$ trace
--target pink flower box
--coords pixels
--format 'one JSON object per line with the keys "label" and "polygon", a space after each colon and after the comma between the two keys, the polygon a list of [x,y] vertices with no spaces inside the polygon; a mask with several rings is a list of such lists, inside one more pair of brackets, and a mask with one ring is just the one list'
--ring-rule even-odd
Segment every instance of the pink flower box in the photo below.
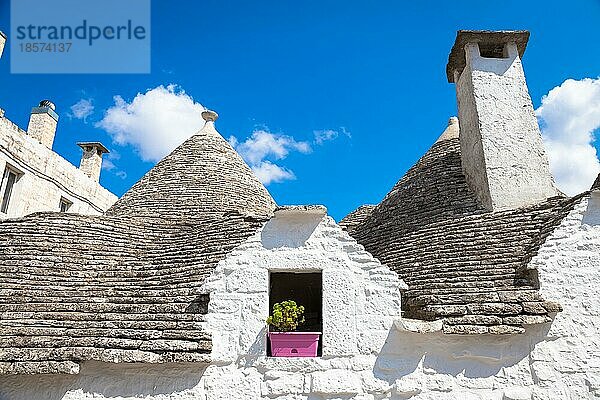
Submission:
{"label": "pink flower box", "polygon": [[318,332],[269,332],[269,336],[271,344],[271,353],[273,357],[317,357],[317,352],[320,333]]}

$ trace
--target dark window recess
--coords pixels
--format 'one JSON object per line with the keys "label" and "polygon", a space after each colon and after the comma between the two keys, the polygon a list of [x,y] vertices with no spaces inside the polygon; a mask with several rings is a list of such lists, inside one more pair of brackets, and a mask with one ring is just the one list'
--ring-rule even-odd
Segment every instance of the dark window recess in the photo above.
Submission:
{"label": "dark window recess", "polygon": [[[323,332],[322,315],[322,273],[291,273],[283,272],[281,273],[270,273],[269,311],[271,314],[274,304],[288,300],[294,300],[297,304],[305,307],[305,323],[298,327],[297,331],[312,332]],[[322,350],[323,334],[319,339],[318,356],[321,356]],[[269,344],[268,355],[271,355]]]}
{"label": "dark window recess", "polygon": [[60,212],[67,212],[71,206],[72,204],[73,203],[64,198],[61,198],[60,203]]}
{"label": "dark window recess", "polygon": [[1,213],[7,213],[11,198],[14,186],[18,179],[18,174],[13,170],[7,167],[5,170],[2,181],[2,185],[1,187],[3,191],[2,196],[2,202],[0,208]]}
{"label": "dark window recess", "polygon": [[490,43],[479,43],[479,48],[480,56],[486,58],[497,58],[501,59],[504,58],[508,58],[508,55],[506,51],[506,47],[504,44]]}

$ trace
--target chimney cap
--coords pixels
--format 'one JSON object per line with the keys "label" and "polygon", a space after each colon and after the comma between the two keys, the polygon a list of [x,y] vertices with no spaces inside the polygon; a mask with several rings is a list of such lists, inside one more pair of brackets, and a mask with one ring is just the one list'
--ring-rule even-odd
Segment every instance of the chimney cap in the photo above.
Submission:
{"label": "chimney cap", "polygon": [[207,122],[213,122],[217,120],[218,118],[218,114],[214,111],[206,109],[201,113],[203,119]]}
{"label": "chimney cap", "polygon": [[91,147],[97,149],[100,153],[101,154],[106,153],[110,153],[110,152],[102,143],[98,142],[77,142],[77,145],[83,149],[85,152],[87,148]]}
{"label": "chimney cap", "polygon": [[505,30],[501,31],[479,30],[458,30],[455,42],[450,52],[446,69],[447,78],[449,83],[454,83],[454,71],[462,72],[466,65],[465,52],[464,48],[466,44],[471,43],[504,44],[514,42],[517,46],[519,57],[522,58],[530,36],[530,32],[526,30]]}
{"label": "chimney cap", "polygon": [[51,101],[47,99],[44,100],[43,100],[39,103],[39,107],[43,107],[52,109],[54,112],[56,109],[56,108],[55,104]]}

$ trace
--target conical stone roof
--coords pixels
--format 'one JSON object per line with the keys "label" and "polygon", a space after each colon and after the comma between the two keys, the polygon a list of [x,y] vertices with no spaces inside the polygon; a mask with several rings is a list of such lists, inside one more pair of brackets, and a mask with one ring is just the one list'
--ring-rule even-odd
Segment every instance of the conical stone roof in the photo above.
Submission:
{"label": "conical stone roof", "polygon": [[107,211],[107,215],[151,215],[164,217],[193,216],[199,214],[236,212],[244,215],[267,216],[274,210],[275,203],[268,191],[259,181],[248,166],[225,139],[216,130],[210,117],[203,128],[158,163],[120,199]]}
{"label": "conical stone roof", "polygon": [[398,182],[382,201],[360,222],[347,231],[370,253],[400,275],[409,288],[403,292],[402,305],[405,317],[428,320],[443,319],[443,332],[451,334],[480,333],[522,333],[525,325],[548,322],[551,314],[560,310],[560,305],[545,301],[539,293],[537,279],[526,267],[548,235],[572,209],[578,198],[555,197],[531,207],[494,212],[490,212],[480,205],[467,183],[462,170],[458,123],[452,118],[449,126],[430,149]]}
{"label": "conical stone roof", "polygon": [[212,339],[204,324],[209,298],[203,285],[218,263],[256,231],[267,221],[275,206],[273,199],[232,147],[218,134],[213,125],[217,113],[205,111],[203,116],[207,122],[203,129],[185,142],[154,167],[103,216],[87,216],[64,213],[40,213],[0,222],[0,290],[11,294],[0,298],[1,326],[0,345],[0,374],[78,373],[80,363],[87,361],[160,363],[169,362],[210,362]]}

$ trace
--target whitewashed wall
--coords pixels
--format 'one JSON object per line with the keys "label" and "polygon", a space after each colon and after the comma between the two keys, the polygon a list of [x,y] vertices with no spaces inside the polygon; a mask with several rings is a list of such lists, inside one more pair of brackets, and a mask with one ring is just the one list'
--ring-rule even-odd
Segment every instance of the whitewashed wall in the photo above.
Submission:
{"label": "whitewashed wall", "polygon": [[532,373],[539,388],[539,398],[550,399],[573,399],[600,398],[600,190],[582,200],[553,233],[530,264],[530,268],[538,268],[542,295],[549,300],[558,301],[565,309],[557,315],[548,333],[548,339],[538,345],[530,357],[532,361]]}
{"label": "whitewashed wall", "polygon": [[0,180],[7,163],[23,174],[15,186],[7,214],[0,213],[0,219],[11,217],[17,217],[40,211],[59,211],[59,205],[61,196],[73,203],[68,212],[85,214],[98,215],[106,210],[117,200],[116,196],[91,179],[80,170],[56,153],[34,140],[8,119],[0,116]]}
{"label": "whitewashed wall", "polygon": [[[465,46],[466,67],[456,80],[457,100],[461,134],[460,138],[463,169],[468,183],[483,205],[491,210],[516,208],[532,204],[559,194],[554,185],[540,131],[526,83],[523,67],[515,43],[506,44],[506,58],[486,58],[480,56],[479,48],[476,43],[470,43]],[[485,42],[485,34],[481,38]]]}
{"label": "whitewashed wall", "polygon": [[[30,400],[89,399],[266,399],[289,400],[351,399],[360,400],[393,399],[590,399],[599,397],[600,358],[598,352],[600,295],[595,288],[600,280],[600,197],[598,193],[592,201],[584,199],[551,236],[531,265],[539,269],[543,292],[547,299],[559,301],[565,309],[552,324],[529,327],[526,335],[490,335],[470,336],[444,335],[434,329],[440,325],[401,320],[391,323],[399,305],[394,290],[401,282],[373,259],[329,218],[283,218],[274,220],[224,260],[207,283],[207,289],[212,291],[208,327],[214,331],[214,362],[210,365],[157,365],[84,363],[78,376],[0,376],[0,399]],[[292,270],[296,268],[307,270],[323,269],[324,301],[324,319],[334,319],[325,326],[324,357],[311,359],[265,358],[264,319],[269,311],[266,296],[268,270]],[[285,243],[293,247],[278,247]]]}

